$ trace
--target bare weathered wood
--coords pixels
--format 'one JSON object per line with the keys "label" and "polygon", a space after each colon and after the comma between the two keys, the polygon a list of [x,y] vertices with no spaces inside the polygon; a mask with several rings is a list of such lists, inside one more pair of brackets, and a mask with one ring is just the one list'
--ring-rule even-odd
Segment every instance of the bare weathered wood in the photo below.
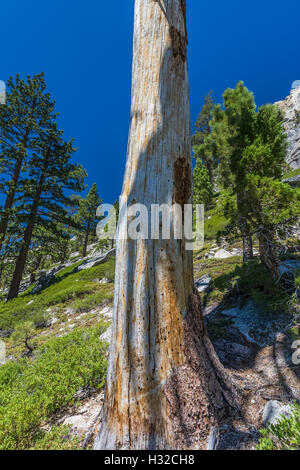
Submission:
{"label": "bare weathered wood", "polygon": [[[198,293],[193,290],[192,253],[185,250],[184,240],[131,240],[126,238],[126,220],[121,210],[119,220],[116,262],[115,293],[112,333],[105,402],[103,407],[101,428],[94,449],[205,449],[211,428],[215,423],[220,411],[224,411],[231,392],[231,386],[205,334]],[[189,93],[186,44],[185,0],[135,0],[135,13],[131,121],[127,160],[122,196],[129,206],[134,203],[142,203],[150,208],[151,204],[186,204],[192,201],[192,186]],[[182,221],[174,218],[173,229]]]}

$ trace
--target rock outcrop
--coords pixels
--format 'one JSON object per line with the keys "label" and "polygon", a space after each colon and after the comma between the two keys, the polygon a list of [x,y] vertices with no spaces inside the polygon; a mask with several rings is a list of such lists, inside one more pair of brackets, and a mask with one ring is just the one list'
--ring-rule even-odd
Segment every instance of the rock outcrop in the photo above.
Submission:
{"label": "rock outcrop", "polygon": [[300,86],[295,87],[297,88],[292,89],[289,95],[285,100],[275,103],[281,108],[284,113],[285,117],[284,123],[284,127],[288,137],[287,163],[290,165],[292,169],[296,169],[300,168]]}
{"label": "rock outcrop", "polygon": [[72,265],[72,261],[69,261],[65,263],[60,265],[55,266],[49,270],[47,271],[40,271],[38,275],[38,279],[32,291],[32,294],[35,294],[39,292],[44,288],[50,284],[50,283],[54,278],[56,274],[57,274],[64,269]]}
{"label": "rock outcrop", "polygon": [[73,272],[75,273],[85,269],[88,269],[97,266],[106,262],[107,261],[116,254],[116,249],[112,249],[105,253],[100,252],[96,252],[93,256],[85,258],[83,262],[78,266],[75,268]]}
{"label": "rock outcrop", "polygon": [[195,286],[197,289],[199,293],[205,292],[205,291],[209,290],[209,289],[211,285],[212,279],[210,275],[207,275],[203,276],[199,279],[195,281]]}

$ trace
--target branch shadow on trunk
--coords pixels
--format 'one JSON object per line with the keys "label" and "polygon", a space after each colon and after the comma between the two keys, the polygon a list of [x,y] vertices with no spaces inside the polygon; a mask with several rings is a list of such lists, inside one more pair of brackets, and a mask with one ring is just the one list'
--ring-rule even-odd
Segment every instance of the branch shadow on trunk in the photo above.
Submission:
{"label": "branch shadow on trunk", "polygon": [[[239,400],[234,385],[219,361],[205,331],[198,292],[193,288],[193,257],[191,251],[186,251],[185,241],[173,238],[154,240],[149,238],[136,240],[120,238],[126,224],[124,213],[120,209],[116,262],[115,297],[107,385],[100,432],[95,443],[95,449],[167,450],[172,449],[205,449],[212,427],[238,409]],[[159,101],[161,121],[149,139],[145,136],[145,146],[136,159],[129,144],[125,176],[122,195],[128,206],[138,203],[146,206],[150,215],[151,204],[177,204],[183,209],[184,205],[192,202],[192,176],[189,109],[187,105],[188,95],[186,37],[172,25],[173,4],[165,0],[165,12],[168,16],[171,45],[164,50],[159,75]],[[149,117],[143,109],[132,109],[130,131],[131,138],[136,129],[139,135],[144,130],[143,126]],[[175,233],[175,218],[171,225],[171,235]],[[148,220],[150,228],[151,222],[149,214]]]}

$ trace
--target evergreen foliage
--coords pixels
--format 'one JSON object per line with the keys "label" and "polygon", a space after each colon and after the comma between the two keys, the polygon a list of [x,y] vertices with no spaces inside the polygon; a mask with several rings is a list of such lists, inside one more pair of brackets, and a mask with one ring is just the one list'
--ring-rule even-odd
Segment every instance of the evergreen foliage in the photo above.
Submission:
{"label": "evergreen foliage", "polygon": [[95,239],[97,225],[100,219],[96,216],[97,208],[101,205],[102,201],[99,196],[97,191],[97,187],[96,183],[94,183],[86,197],[79,200],[78,221],[84,233],[84,240],[82,250],[82,254],[84,258],[87,253],[87,249],[89,238],[92,235]]}
{"label": "evergreen foliage", "polygon": [[194,193],[194,204],[205,204],[206,208],[209,208],[212,204],[214,195],[213,186],[210,181],[209,173],[205,165],[198,159],[193,173]]}
{"label": "evergreen foliage", "polygon": [[[223,96],[223,107],[215,106],[211,123],[212,130],[211,135],[214,141],[220,163],[218,168],[219,176],[219,182],[232,194],[228,193],[227,215],[231,217],[230,231],[234,231],[234,226],[238,227],[244,242],[244,260],[245,256],[245,246],[251,235],[255,233],[259,239],[261,259],[274,277],[279,277],[276,246],[280,233],[299,216],[299,199],[289,186],[281,182],[282,177],[285,169],[286,139],[283,129],[283,115],[276,105],[263,105],[257,111],[253,94],[245,87],[243,83],[239,82],[235,89],[227,89]],[[232,203],[232,195],[236,195],[237,203],[235,207]]]}
{"label": "evergreen foliage", "polygon": [[213,115],[214,103],[211,90],[204,98],[204,103],[196,121],[195,126],[195,132],[192,138],[193,151],[196,161],[200,160],[204,164],[207,169],[209,176],[210,183],[213,185],[215,176],[214,171],[216,167],[217,163],[214,153],[214,148],[213,143],[211,139],[211,120]]}

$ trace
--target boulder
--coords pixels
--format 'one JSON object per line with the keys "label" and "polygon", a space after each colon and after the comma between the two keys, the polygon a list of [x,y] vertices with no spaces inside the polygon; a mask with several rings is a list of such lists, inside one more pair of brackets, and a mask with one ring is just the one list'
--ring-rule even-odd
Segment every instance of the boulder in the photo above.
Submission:
{"label": "boulder", "polygon": [[80,400],[83,400],[88,398],[93,395],[96,391],[96,389],[87,385],[79,390],[74,394],[73,398]]}
{"label": "boulder", "polygon": [[12,332],[11,330],[0,330],[0,338],[7,338],[11,336]]}
{"label": "boulder", "polygon": [[106,284],[114,282],[110,279],[106,278],[103,278],[99,280],[99,284]]}
{"label": "boulder", "polygon": [[67,265],[65,264],[61,264],[63,265],[56,266],[52,268],[48,271],[40,271],[39,273],[39,277],[32,291],[33,294],[37,293],[43,289],[45,287],[50,284],[50,283],[58,272],[65,268]]}
{"label": "boulder", "polygon": [[230,254],[231,252],[231,256],[241,256],[243,253],[241,248],[232,248]]}
{"label": "boulder", "polygon": [[208,441],[207,448],[208,451],[219,450],[255,450],[258,441],[259,435],[258,431],[254,428],[250,429],[246,431],[242,431],[237,429],[233,426],[229,425],[223,425],[219,428],[212,428]]}
{"label": "boulder", "polygon": [[232,257],[233,255],[229,252],[224,249],[221,249],[217,251],[214,256],[215,259],[224,259]]}
{"label": "boulder", "polygon": [[100,340],[104,342],[110,343],[111,339],[112,331],[112,329],[110,325],[105,332],[100,336]]}
{"label": "boulder", "polygon": [[[252,357],[253,353],[253,349],[249,346],[244,345],[239,342],[233,342],[227,339],[219,339],[214,342],[214,347],[217,353],[219,358],[223,364],[228,365],[232,365],[236,366],[246,364],[248,360]],[[239,341],[242,339],[241,337],[236,340]]]}
{"label": "boulder", "polygon": [[263,422],[264,426],[270,425],[270,424],[274,425],[278,423],[278,422],[283,416],[286,417],[290,417],[292,414],[293,410],[291,405],[289,404],[284,404],[278,401],[274,400],[272,400],[267,403],[264,409],[263,414]]}
{"label": "boulder", "polygon": [[226,450],[255,450],[258,442],[259,434],[258,432],[254,430],[251,432],[244,432],[237,429],[229,429],[229,430],[225,432],[221,432],[217,443],[215,449],[219,451]]}
{"label": "boulder", "polygon": [[203,276],[197,280],[196,279],[195,286],[199,293],[206,291],[209,289],[212,279],[210,275],[207,275]]}
{"label": "boulder", "polygon": [[[19,294],[20,294],[26,291],[31,285],[30,279],[28,278],[26,278],[21,282],[19,290]],[[7,292],[7,290],[4,291]]]}
{"label": "boulder", "polygon": [[112,319],[113,311],[113,307],[109,306],[106,306],[99,311],[99,315],[101,315],[106,318],[104,319],[110,320]]}
{"label": "boulder", "polygon": [[215,257],[215,253],[214,251],[210,251],[208,252],[203,256],[207,259],[213,259]]}

